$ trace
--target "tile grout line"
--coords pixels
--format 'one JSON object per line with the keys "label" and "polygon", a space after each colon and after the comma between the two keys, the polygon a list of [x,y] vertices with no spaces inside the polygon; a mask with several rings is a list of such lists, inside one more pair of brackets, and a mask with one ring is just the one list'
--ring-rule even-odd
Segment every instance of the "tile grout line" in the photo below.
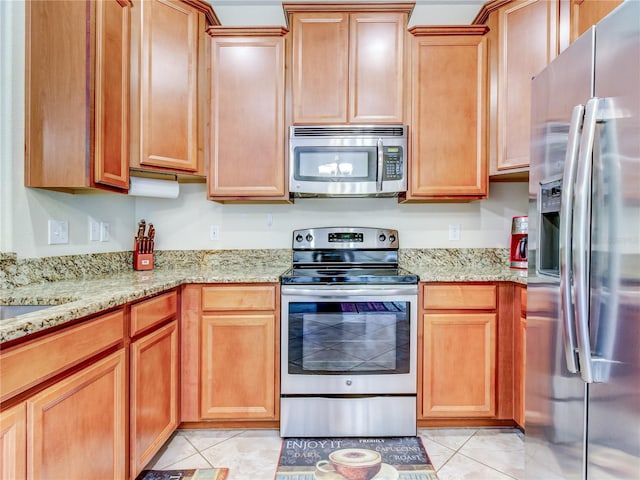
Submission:
{"label": "tile grout line", "polygon": [[473,457],[460,451],[471,439],[473,437],[480,431],[476,430],[460,447],[449,460],[455,455],[458,454],[478,463],[499,473],[515,480],[519,479],[508,473],[504,472]]}
{"label": "tile grout line", "polygon": [[475,436],[478,431],[479,430],[475,430],[458,448],[454,450],[454,449],[448,446],[443,443],[433,439],[428,438],[430,440],[436,443],[437,443],[443,447],[450,449],[448,450],[453,450],[453,452],[449,458],[436,470],[436,474],[438,472],[447,465],[456,454],[458,454],[460,449],[474,436]]}
{"label": "tile grout line", "polygon": [[458,453],[468,459],[478,463],[499,473],[515,480],[518,480],[518,477],[514,477],[513,475],[500,470],[477,459],[461,452],[456,452],[456,454]]}

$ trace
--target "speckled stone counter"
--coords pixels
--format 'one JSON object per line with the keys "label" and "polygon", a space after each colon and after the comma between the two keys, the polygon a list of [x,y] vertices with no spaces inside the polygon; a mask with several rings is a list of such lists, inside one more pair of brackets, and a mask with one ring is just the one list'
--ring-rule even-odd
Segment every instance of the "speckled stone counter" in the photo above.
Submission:
{"label": "speckled stone counter", "polygon": [[[239,250],[220,252],[198,252],[197,256],[186,252],[179,252],[172,262],[164,262],[163,267],[148,271],[133,271],[129,265],[127,271],[109,271],[100,275],[92,272],[91,276],[27,284],[0,289],[0,304],[11,305],[54,305],[52,307],[0,321],[0,344],[27,335],[142,298],[187,283],[243,283],[278,282],[280,277],[290,266],[290,252],[286,250]],[[73,265],[81,260],[68,258]],[[47,259],[45,264],[49,264],[55,260]],[[25,273],[23,279],[31,274]]]}
{"label": "speckled stone counter", "polygon": [[496,281],[513,282],[521,284],[527,284],[527,270],[509,269],[509,249],[476,249],[471,248],[467,249],[406,249],[399,252],[399,264],[418,276],[422,282],[460,282],[483,281]]}
{"label": "speckled stone counter", "polygon": [[[187,283],[243,283],[278,282],[281,275],[290,268],[291,251],[286,249],[267,250],[185,251],[172,251],[156,252],[155,269],[150,271],[133,271],[131,267],[131,252],[118,252],[111,254],[85,255],[19,260],[12,254],[0,255],[2,286],[0,290],[0,305],[54,305],[49,308],[0,321],[0,343],[17,339],[33,333],[117,306]],[[508,249],[404,249],[399,252],[399,265],[427,282],[466,281],[507,281],[526,284],[526,271],[511,270],[508,266]]]}

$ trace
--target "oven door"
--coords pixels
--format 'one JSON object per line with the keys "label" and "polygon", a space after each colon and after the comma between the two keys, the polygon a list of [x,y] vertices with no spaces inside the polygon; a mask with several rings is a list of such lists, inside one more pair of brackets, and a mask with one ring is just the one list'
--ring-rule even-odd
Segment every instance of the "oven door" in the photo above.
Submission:
{"label": "oven door", "polygon": [[282,286],[281,347],[281,394],[286,395],[415,394],[417,390],[416,379],[417,351],[417,285],[367,285],[307,286]]}

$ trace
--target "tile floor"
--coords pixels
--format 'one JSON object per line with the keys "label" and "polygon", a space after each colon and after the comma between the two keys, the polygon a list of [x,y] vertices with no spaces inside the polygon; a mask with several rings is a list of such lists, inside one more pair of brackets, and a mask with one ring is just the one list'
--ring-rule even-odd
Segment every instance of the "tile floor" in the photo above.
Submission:
{"label": "tile floor", "polygon": [[[230,469],[228,480],[274,480],[282,440],[276,430],[178,430],[146,468],[169,469],[226,467]],[[455,429],[419,429],[419,434],[438,474],[440,480],[521,480],[524,476],[524,456],[523,435],[518,429],[492,428],[459,428]]]}

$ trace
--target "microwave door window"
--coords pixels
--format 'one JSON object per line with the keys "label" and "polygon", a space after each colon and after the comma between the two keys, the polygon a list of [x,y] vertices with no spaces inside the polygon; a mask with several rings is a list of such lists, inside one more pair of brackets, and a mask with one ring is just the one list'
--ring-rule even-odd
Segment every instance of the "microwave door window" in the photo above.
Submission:
{"label": "microwave door window", "polygon": [[347,148],[324,148],[310,147],[304,148],[300,147],[295,149],[295,179],[300,180],[333,181],[344,182],[368,180],[375,180],[376,175],[375,158],[375,147]]}

